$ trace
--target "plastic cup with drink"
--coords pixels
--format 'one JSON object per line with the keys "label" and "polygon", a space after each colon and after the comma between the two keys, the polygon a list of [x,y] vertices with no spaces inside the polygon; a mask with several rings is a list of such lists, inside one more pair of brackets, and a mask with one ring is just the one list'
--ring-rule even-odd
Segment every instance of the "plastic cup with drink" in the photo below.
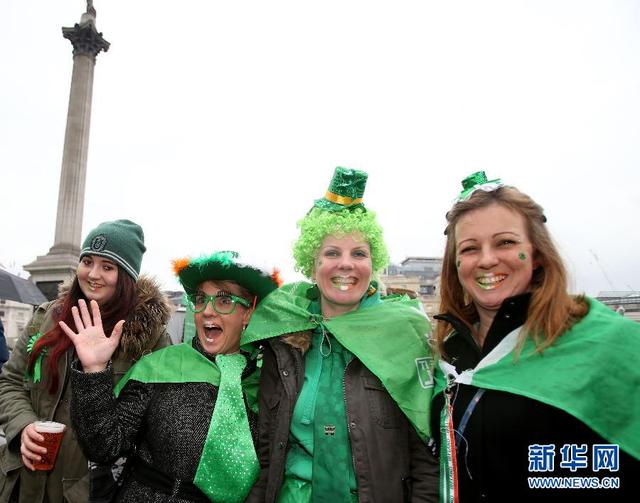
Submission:
{"label": "plastic cup with drink", "polygon": [[64,424],[51,421],[37,421],[35,424],[35,430],[43,436],[45,440],[37,443],[46,448],[47,452],[41,454],[41,460],[32,462],[35,469],[44,471],[53,469],[66,427]]}

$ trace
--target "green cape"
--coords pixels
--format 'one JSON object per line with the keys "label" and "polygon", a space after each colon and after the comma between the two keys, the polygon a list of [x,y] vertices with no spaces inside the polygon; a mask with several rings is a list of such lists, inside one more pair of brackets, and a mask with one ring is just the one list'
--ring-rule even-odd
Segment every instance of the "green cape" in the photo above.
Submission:
{"label": "green cape", "polygon": [[263,340],[295,332],[312,330],[321,324],[346,348],[352,353],[373,373],[377,376],[423,439],[430,437],[429,417],[430,403],[433,386],[433,360],[428,345],[430,323],[419,302],[404,296],[383,297],[383,302],[377,305],[357,310],[326,320],[320,316],[310,314],[308,308],[311,301],[306,295],[311,285],[305,282],[286,285],[273,292],[260,303],[253,314],[249,325],[241,337],[241,344],[245,346]]}
{"label": "green cape", "polygon": [[[496,362],[475,370],[471,375],[470,384],[482,388],[504,391],[528,397],[561,409],[574,416],[608,441],[616,444],[636,458],[640,460],[640,369],[636,360],[640,352],[640,324],[628,320],[593,299],[589,299],[590,309],[588,314],[541,353],[537,352],[534,342],[528,336],[518,359],[514,358],[514,351],[508,352]],[[447,383],[439,366],[436,370],[436,386],[433,394],[441,392]]]}
{"label": "green cape", "polygon": [[[171,383],[204,382],[218,386],[220,381],[220,372],[215,363],[207,358],[192,347],[189,342],[167,347],[144,356],[133,366],[129,370],[114,388],[116,398],[129,380],[135,380],[145,383]],[[257,412],[257,397],[259,381],[259,369],[242,380],[243,391],[251,409]]]}

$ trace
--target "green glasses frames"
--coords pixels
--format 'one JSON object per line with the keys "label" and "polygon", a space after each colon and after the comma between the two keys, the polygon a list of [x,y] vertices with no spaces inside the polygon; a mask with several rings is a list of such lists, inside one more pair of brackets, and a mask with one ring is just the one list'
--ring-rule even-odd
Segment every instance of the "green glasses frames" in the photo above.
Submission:
{"label": "green glasses frames", "polygon": [[187,297],[189,309],[195,313],[199,313],[205,310],[210,301],[214,310],[220,314],[232,314],[235,310],[238,303],[247,308],[251,308],[251,304],[245,299],[229,293],[219,293],[213,296],[202,293],[198,293],[190,295]]}

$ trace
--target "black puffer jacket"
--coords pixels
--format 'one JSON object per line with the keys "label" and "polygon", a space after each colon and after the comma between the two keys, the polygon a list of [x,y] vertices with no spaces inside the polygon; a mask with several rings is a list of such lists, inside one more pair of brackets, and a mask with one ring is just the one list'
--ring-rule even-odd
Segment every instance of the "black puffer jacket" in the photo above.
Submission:
{"label": "black puffer jacket", "polygon": [[[346,368],[344,381],[347,421],[360,503],[436,502],[438,498],[438,465],[430,450],[417,434],[379,379],[355,357]],[[261,464],[261,474],[246,502],[275,502],[284,477],[290,427],[293,411],[304,381],[304,352],[309,347],[311,331],[270,339],[264,349],[261,379],[258,456]]]}

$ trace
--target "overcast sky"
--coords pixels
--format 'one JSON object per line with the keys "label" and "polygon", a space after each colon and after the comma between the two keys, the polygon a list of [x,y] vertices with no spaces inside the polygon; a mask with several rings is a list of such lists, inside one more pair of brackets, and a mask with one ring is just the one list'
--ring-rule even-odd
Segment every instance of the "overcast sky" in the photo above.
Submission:
{"label": "overcast sky", "polygon": [[[364,202],[380,216],[393,262],[410,255],[441,256],[444,245],[444,216],[460,189],[460,180],[477,169],[515,185],[541,203],[573,279],[572,291],[640,290],[640,1],[375,1],[156,1],[94,0],[98,28],[112,47],[98,56],[95,73],[83,234],[102,221],[128,217],[144,226],[147,248],[142,271],[155,275],[168,288],[177,288],[168,264],[171,258],[233,248],[280,267],[289,281],[300,277],[292,272],[291,245],[296,236],[296,223],[326,190],[335,165],[361,169],[370,173]],[[72,65],[71,44],[61,36],[61,27],[78,23],[87,3],[81,0],[3,0],[0,4],[0,188],[0,262],[13,271],[47,252],[53,243],[58,189]]]}

